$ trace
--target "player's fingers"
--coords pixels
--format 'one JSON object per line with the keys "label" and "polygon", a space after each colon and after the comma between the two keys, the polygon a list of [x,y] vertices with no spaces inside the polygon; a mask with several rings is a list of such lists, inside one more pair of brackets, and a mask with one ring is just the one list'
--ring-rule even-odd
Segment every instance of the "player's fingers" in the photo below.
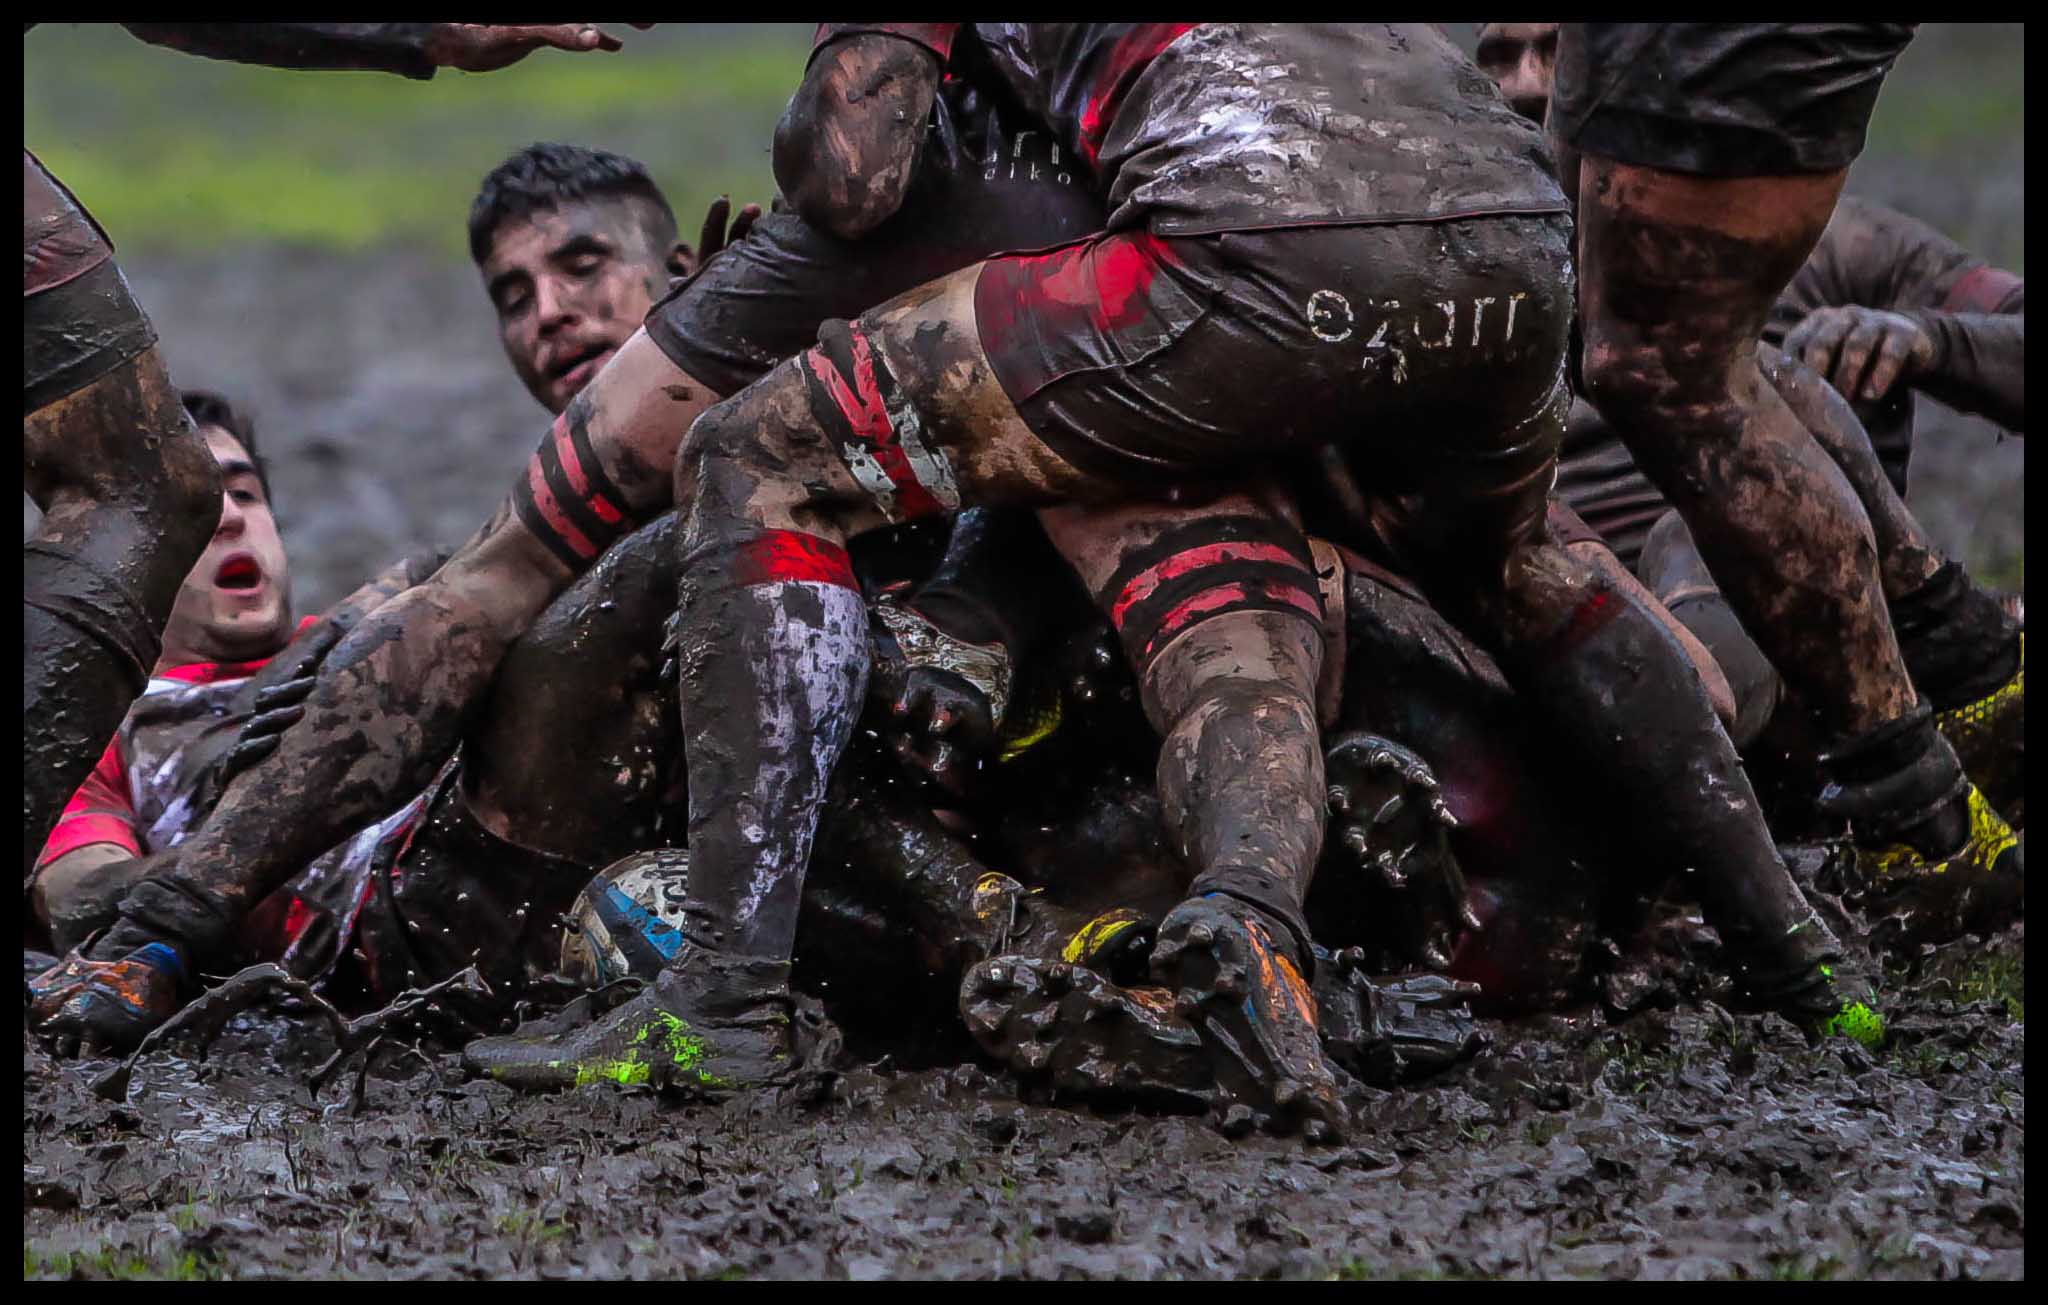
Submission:
{"label": "player's fingers", "polygon": [[1860,395],[1863,382],[1883,336],[1882,319],[1866,317],[1851,329],[1845,339],[1838,357],[1832,382],[1839,393],[1852,399]]}
{"label": "player's fingers", "polygon": [[1893,328],[1884,331],[1879,342],[1877,353],[1863,387],[1861,398],[1867,401],[1880,399],[1888,393],[1903,373],[1911,354],[1913,339],[1909,331]]}
{"label": "player's fingers", "polygon": [[731,207],[729,196],[721,195],[710,204],[700,230],[698,248],[700,261],[707,261],[724,248],[727,241],[727,230]]}

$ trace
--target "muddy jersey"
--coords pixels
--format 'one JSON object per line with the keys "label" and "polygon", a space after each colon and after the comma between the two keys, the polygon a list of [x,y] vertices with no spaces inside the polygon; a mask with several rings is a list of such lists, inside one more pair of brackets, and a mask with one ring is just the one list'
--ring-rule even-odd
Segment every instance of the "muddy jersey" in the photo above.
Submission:
{"label": "muddy jersey", "polygon": [[[1547,170],[1541,133],[1506,106],[1496,89],[1442,34],[1426,24],[1073,24],[900,25],[897,34],[924,44],[943,59],[949,72],[1008,96],[1025,115],[1047,125],[1059,146],[1106,199],[1111,231],[1144,224],[1159,235],[1175,236],[1281,227],[1427,221],[1488,214],[1562,212],[1565,198]],[[826,24],[819,29],[820,44],[856,30],[888,30],[889,24]]]}
{"label": "muddy jersey", "polygon": [[[1850,305],[1899,311],[1925,326],[1935,342],[1935,360],[1927,372],[1895,387],[1883,401],[1854,403],[1888,477],[1900,495],[1906,493],[1917,389],[1962,410],[1980,414],[2018,431],[2023,423],[2024,345],[2024,280],[1987,264],[1923,222],[1866,199],[1843,198],[1818,244],[1773,309],[1764,337],[1775,345],[1812,310]],[[1556,492],[1608,540],[1625,564],[1634,567],[1649,529],[1669,506],[1660,492],[1637,468],[1618,436],[1588,404],[1577,402],[1568,423]]]}

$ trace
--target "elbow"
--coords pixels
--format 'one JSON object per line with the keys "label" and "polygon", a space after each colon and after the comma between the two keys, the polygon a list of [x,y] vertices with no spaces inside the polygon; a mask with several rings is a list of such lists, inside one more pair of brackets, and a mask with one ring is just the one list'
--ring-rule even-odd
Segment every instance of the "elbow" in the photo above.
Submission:
{"label": "elbow", "polygon": [[865,236],[893,216],[903,205],[915,167],[914,150],[849,148],[843,152],[822,145],[819,135],[795,120],[795,105],[776,130],[773,154],[774,174],[785,201],[809,226],[842,239],[853,240]]}

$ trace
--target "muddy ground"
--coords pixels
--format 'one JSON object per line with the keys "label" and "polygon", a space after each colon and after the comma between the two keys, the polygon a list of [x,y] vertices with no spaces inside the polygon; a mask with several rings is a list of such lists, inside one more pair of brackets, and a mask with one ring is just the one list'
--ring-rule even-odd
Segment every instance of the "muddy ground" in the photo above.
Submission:
{"label": "muddy ground", "polygon": [[1495,1042],[1478,1059],[1419,1086],[1362,1096],[1356,1137],[1334,1150],[1278,1139],[1225,1140],[1201,1119],[1018,1100],[1016,1081],[938,1052],[929,1067],[901,1068],[853,1055],[827,1099],[686,1104],[605,1086],[539,1099],[466,1078],[453,1055],[381,1054],[356,1110],[350,1071],[310,1094],[301,1076],[331,1045],[312,1023],[280,1012],[242,1016],[203,1063],[168,1055],[145,1057],[124,1104],[98,1099],[88,1086],[107,1062],[56,1062],[25,1041],[25,1271],[29,1277],[569,1276],[808,1277],[1274,1277],[2023,1278],[2024,1130],[2022,930],[1948,950],[1893,981],[1894,1045],[1873,1058],[1847,1042],[1814,1049],[1785,1022],[1693,1003],[1610,1021],[1600,1009],[1487,1025]]}

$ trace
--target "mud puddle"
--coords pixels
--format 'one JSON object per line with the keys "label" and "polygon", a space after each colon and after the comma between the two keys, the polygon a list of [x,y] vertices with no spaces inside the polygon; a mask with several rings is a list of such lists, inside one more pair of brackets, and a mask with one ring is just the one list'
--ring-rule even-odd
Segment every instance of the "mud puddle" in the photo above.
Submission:
{"label": "mud puddle", "polygon": [[1607,1019],[1598,1011],[1490,1024],[1495,1045],[1478,1060],[1414,1089],[1371,1094],[1350,1146],[1319,1151],[1277,1138],[1227,1142],[1200,1119],[1018,1100],[1013,1080],[970,1064],[851,1068],[822,1105],[758,1100],[691,1106],[607,1088],[537,1099],[464,1078],[452,1055],[385,1051],[351,1114],[352,1070],[310,1095],[301,1070],[327,1054],[325,1036],[277,1015],[243,1015],[206,1059],[145,1057],[125,1104],[98,1100],[88,1086],[108,1062],[57,1062],[25,1040],[24,1232],[27,1276],[115,1276],[1262,1277],[2022,1278],[2024,1262],[2023,932],[2019,928],[1987,945],[1945,951],[1893,990],[1895,1045],[1876,1057],[1844,1043],[1817,1050],[1777,1017],[1732,1016],[1711,1005]]}

